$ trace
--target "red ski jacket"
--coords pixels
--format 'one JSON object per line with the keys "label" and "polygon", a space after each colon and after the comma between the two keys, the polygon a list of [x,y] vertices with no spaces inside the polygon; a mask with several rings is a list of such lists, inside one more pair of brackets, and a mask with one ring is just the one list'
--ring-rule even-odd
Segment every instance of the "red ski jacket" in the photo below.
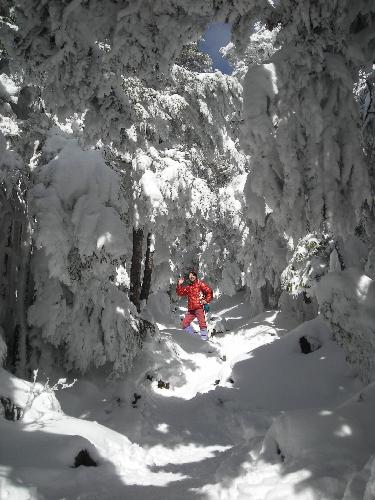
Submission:
{"label": "red ski jacket", "polygon": [[198,309],[203,308],[202,299],[203,299],[208,303],[212,300],[213,296],[213,291],[207,284],[197,279],[192,284],[184,286],[185,285],[177,285],[176,292],[178,296],[188,296],[188,310],[190,311]]}

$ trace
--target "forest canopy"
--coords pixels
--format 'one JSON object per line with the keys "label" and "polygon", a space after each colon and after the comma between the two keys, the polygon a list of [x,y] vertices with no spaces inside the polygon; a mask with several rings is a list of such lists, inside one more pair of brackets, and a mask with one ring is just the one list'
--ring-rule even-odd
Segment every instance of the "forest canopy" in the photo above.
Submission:
{"label": "forest canopy", "polygon": [[[268,307],[291,307],[303,316],[322,312],[330,322],[334,315],[320,299],[314,285],[326,274],[355,266],[373,279],[374,268],[373,205],[374,177],[373,62],[375,9],[371,1],[243,1],[136,1],[93,0],[5,1],[1,3],[1,196],[2,210],[0,259],[3,265],[0,321],[7,349],[6,366],[26,376],[36,363],[57,363],[68,369],[85,369],[110,363],[117,374],[129,370],[146,334],[154,328],[149,306],[158,294],[170,294],[176,275],[193,265],[212,281],[218,295],[246,290],[254,314]],[[223,51],[235,69],[231,76],[213,70],[209,59],[196,45],[211,22],[228,22],[232,27],[232,41]],[[346,340],[348,333],[340,323],[337,336]],[[353,340],[347,352],[363,348]],[[365,373],[373,372],[371,360]]]}

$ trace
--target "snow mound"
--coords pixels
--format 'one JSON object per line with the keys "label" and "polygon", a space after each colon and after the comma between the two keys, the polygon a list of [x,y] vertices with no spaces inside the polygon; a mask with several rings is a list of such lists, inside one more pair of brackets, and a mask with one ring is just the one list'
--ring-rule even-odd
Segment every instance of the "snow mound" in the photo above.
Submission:
{"label": "snow mound", "polygon": [[[345,354],[332,339],[332,333],[327,324],[320,317],[304,323],[280,338],[270,337],[271,344],[262,344],[251,352],[250,359],[238,363],[233,369],[233,376],[244,397],[248,398],[254,408],[264,408],[278,410],[287,410],[333,404],[344,401],[346,396],[352,393],[354,380],[350,368],[345,360]],[[303,336],[312,337],[320,342],[321,347],[307,356],[300,351],[299,339]],[[250,385],[248,381],[257,381]]]}
{"label": "snow mound", "polygon": [[[17,422],[13,422],[0,418],[0,432],[2,436],[2,444],[0,448],[0,478],[1,498],[34,499],[63,497],[71,500],[79,498],[108,498],[108,485],[111,484],[111,498],[121,498],[124,485],[136,484],[165,486],[171,481],[183,480],[183,474],[150,470],[156,465],[164,463],[155,454],[133,443],[125,436],[94,422],[66,416],[62,411],[53,393],[44,398],[44,391],[41,397],[36,398],[32,408],[25,414],[25,418]],[[27,406],[30,390],[33,390],[33,384],[22,380],[0,369],[0,394],[23,408]],[[99,467],[79,467],[75,470],[75,457],[85,449]],[[13,475],[13,470],[17,470],[17,480]]]}
{"label": "snow mound", "polygon": [[360,498],[364,500],[371,500],[375,498],[375,457],[373,454],[370,458],[364,467],[358,473],[354,474],[347,487],[344,495],[343,500],[356,500]]}
{"label": "snow mound", "polygon": [[[261,456],[265,461],[283,462],[285,471],[289,473],[297,468],[301,468],[301,463],[305,469],[312,471],[309,478],[311,485],[318,489],[322,482],[325,478],[332,487],[333,478],[341,478],[345,480],[336,485],[333,498],[341,498],[344,493],[345,484],[348,483],[344,499],[365,498],[364,496],[353,496],[354,492],[370,490],[371,486],[369,482],[373,473],[373,460],[372,456],[375,444],[375,436],[373,430],[373,414],[375,410],[375,384],[336,408],[322,408],[314,410],[304,410],[288,412],[276,419],[266,436],[264,440]],[[325,490],[327,495],[329,488]],[[332,477],[332,481],[327,480]]]}

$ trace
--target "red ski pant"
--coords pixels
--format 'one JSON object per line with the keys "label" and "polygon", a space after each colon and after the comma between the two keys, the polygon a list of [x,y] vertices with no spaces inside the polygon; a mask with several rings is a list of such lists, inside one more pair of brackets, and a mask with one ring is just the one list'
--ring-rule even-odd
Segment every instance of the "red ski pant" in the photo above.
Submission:
{"label": "red ski pant", "polygon": [[199,326],[201,330],[206,329],[207,329],[206,319],[205,318],[205,314],[203,308],[199,308],[199,309],[188,311],[185,316],[182,322],[182,327],[185,328],[190,325],[190,324],[196,317],[198,320]]}

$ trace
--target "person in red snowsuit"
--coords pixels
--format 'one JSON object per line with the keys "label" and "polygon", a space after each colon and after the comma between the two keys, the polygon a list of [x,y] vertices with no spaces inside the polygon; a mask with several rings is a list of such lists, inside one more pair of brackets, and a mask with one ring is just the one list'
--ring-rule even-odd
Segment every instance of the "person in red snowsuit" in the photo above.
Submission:
{"label": "person in red snowsuit", "polygon": [[208,340],[208,335],[204,309],[204,305],[210,303],[213,297],[212,289],[203,281],[199,280],[195,271],[190,271],[189,276],[190,284],[183,286],[184,278],[180,277],[178,280],[178,284],[176,288],[176,292],[178,296],[188,296],[188,310],[182,322],[183,329],[188,333],[192,335],[194,334],[194,330],[190,323],[197,317],[199,325],[201,338],[204,340]]}

